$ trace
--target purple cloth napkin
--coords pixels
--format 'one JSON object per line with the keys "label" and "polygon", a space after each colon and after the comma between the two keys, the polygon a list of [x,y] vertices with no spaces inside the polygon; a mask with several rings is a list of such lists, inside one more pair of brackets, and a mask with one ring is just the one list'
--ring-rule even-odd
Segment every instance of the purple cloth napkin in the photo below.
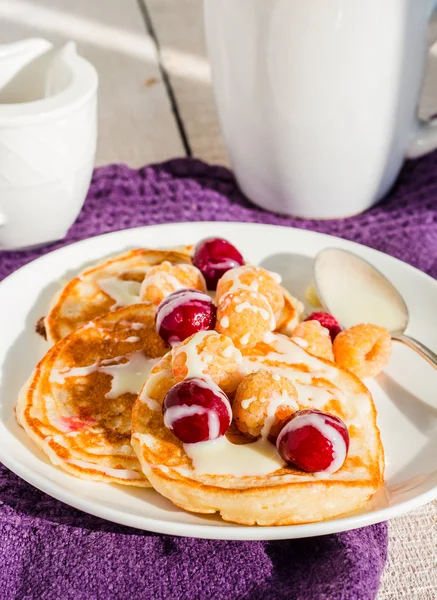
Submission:
{"label": "purple cloth napkin", "polygon": [[[5,600],[20,599],[70,599],[81,600],[114,598],[187,599],[232,599],[367,600],[375,597],[387,552],[387,527],[382,524],[326,537],[274,542],[235,542],[200,540],[157,535],[111,524],[71,508],[36,490],[0,465],[0,597]],[[214,220],[258,222],[286,225],[328,233],[363,243],[398,257],[437,277],[437,153],[422,160],[408,164],[391,194],[383,203],[362,215],[348,219],[322,222],[293,219],[254,208],[239,192],[230,171],[191,159],[178,159],[136,170],[120,164],[96,169],[84,208],[64,241],[36,250],[0,253],[0,280],[30,260],[65,244],[106,232],[135,226],[168,222]]]}

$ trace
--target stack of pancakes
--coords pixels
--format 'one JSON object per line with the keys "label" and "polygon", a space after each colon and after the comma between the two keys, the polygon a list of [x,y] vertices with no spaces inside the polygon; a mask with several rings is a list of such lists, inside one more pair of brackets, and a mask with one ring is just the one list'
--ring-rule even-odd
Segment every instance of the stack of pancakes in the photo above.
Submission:
{"label": "stack of pancakes", "polygon": [[16,411],[18,422],[56,465],[77,476],[88,479],[139,486],[149,486],[130,443],[132,406],[154,363],[169,350],[156,332],[154,319],[156,307],[140,303],[139,290],[148,269],[167,260],[175,264],[190,263],[189,248],[178,251],[136,249],[106,260],[86,270],[73,279],[56,295],[43,322],[43,333],[54,345],[39,363],[20,394]]}
{"label": "stack of pancakes", "polygon": [[[154,322],[156,307],[140,302],[139,293],[141,283],[150,267],[168,261],[174,264],[191,263],[188,247],[169,251],[137,249],[104,261],[86,270],[69,282],[54,299],[43,324],[48,341],[54,344],[37,366],[20,393],[17,406],[17,421],[54,464],[81,478],[137,486],[151,486],[183,509],[201,513],[219,512],[224,519],[243,524],[278,525],[308,522],[331,518],[359,507],[382,485],[384,465],[383,450],[376,422],[376,411],[370,393],[360,380],[337,365],[310,355],[286,336],[299,320],[300,304],[284,289],[285,306],[271,339],[243,352],[245,373],[266,369],[288,377],[299,391],[299,408],[313,407],[336,415],[346,423],[350,437],[350,448],[345,465],[335,474],[307,474],[284,465],[266,475],[199,474],[178,439],[164,426],[161,407],[166,393],[174,384],[168,348],[157,334]],[[247,441],[231,426],[227,436],[236,447]]]}

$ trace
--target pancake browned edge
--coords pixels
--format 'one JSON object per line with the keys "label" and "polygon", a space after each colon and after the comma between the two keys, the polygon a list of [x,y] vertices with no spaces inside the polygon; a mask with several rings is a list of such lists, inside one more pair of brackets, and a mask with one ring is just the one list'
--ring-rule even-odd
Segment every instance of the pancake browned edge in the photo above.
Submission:
{"label": "pancake browned edge", "polygon": [[149,486],[130,444],[132,406],[151,368],[167,350],[155,330],[154,311],[148,305],[138,304],[119,309],[84,325],[53,346],[40,362],[21,392],[18,400],[16,414],[19,423],[30,437],[47,455],[54,464],[80,478],[138,486]]}
{"label": "pancake browned edge", "polygon": [[[132,443],[143,470],[156,490],[183,509],[204,514],[219,512],[224,520],[247,525],[286,525],[314,522],[333,518],[361,507],[383,483],[384,455],[376,419],[376,412],[371,394],[359,379],[330,362],[311,356],[285,336],[276,334],[267,345],[264,341],[245,355],[245,372],[267,369],[286,375],[298,388],[298,403],[300,408],[317,408],[342,418],[348,426],[350,445],[348,456],[342,468],[334,474],[310,474],[287,467],[281,468],[265,476],[236,477],[232,475],[197,475],[182,443],[164,425],[161,407],[165,395],[175,382],[171,368],[170,355],[166,355],[154,368],[133,408],[132,425]],[[231,442],[242,443],[241,437],[232,425],[227,435]]]}
{"label": "pancake browned edge", "polygon": [[302,319],[302,317],[304,310],[304,304],[291,295],[288,290],[281,286],[284,296],[284,306],[277,320],[275,329],[278,333],[282,333],[286,335],[292,335],[293,331]]}
{"label": "pancake browned edge", "polygon": [[[90,321],[122,306],[139,302],[139,289],[148,269],[165,261],[169,261],[173,264],[184,264],[191,263],[190,255],[191,245],[173,250],[134,249],[119,255],[103,260],[82,272],[61,289],[55,297],[52,302],[44,322],[45,329],[48,341],[55,343],[73,331],[78,327]],[[125,299],[124,303],[117,303],[115,299],[105,292],[99,287],[98,281],[116,278],[123,282]]]}

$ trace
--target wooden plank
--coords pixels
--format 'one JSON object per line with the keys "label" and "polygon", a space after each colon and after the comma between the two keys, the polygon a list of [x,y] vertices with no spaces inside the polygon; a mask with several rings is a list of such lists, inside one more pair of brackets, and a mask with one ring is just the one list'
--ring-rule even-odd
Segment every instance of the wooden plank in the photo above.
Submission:
{"label": "wooden plank", "polygon": [[221,134],[212,91],[210,71],[206,53],[203,26],[203,0],[145,0],[154,29],[158,38],[163,64],[169,75],[182,121],[184,125],[193,155],[211,163],[230,164]]}
{"label": "wooden plank", "polygon": [[0,0],[0,37],[2,44],[28,37],[45,37],[59,44],[71,39],[77,41],[79,52],[93,63],[98,71],[100,79],[99,98],[99,135],[97,155],[97,164],[125,162],[135,167],[185,153],[162,78],[157,59],[155,44],[147,32],[136,0]]}

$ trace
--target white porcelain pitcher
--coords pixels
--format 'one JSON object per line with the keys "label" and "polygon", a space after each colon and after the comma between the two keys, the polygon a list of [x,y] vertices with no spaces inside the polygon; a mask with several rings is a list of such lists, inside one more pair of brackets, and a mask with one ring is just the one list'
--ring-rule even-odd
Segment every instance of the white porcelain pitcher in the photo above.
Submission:
{"label": "white porcelain pitcher", "polygon": [[348,216],[364,211],[383,197],[392,186],[406,157],[418,157],[437,147],[437,120],[421,123],[416,115],[428,51],[427,36],[429,19],[437,5],[437,0],[205,0],[206,35],[221,126],[239,185],[252,201],[264,208],[306,218],[331,218]]}
{"label": "white porcelain pitcher", "polygon": [[76,45],[70,42],[58,49],[45,39],[30,39],[7,45],[0,45],[0,250],[33,246],[63,238],[76,218],[84,202],[92,174],[97,139],[96,102],[98,79],[94,66],[76,54]]}

